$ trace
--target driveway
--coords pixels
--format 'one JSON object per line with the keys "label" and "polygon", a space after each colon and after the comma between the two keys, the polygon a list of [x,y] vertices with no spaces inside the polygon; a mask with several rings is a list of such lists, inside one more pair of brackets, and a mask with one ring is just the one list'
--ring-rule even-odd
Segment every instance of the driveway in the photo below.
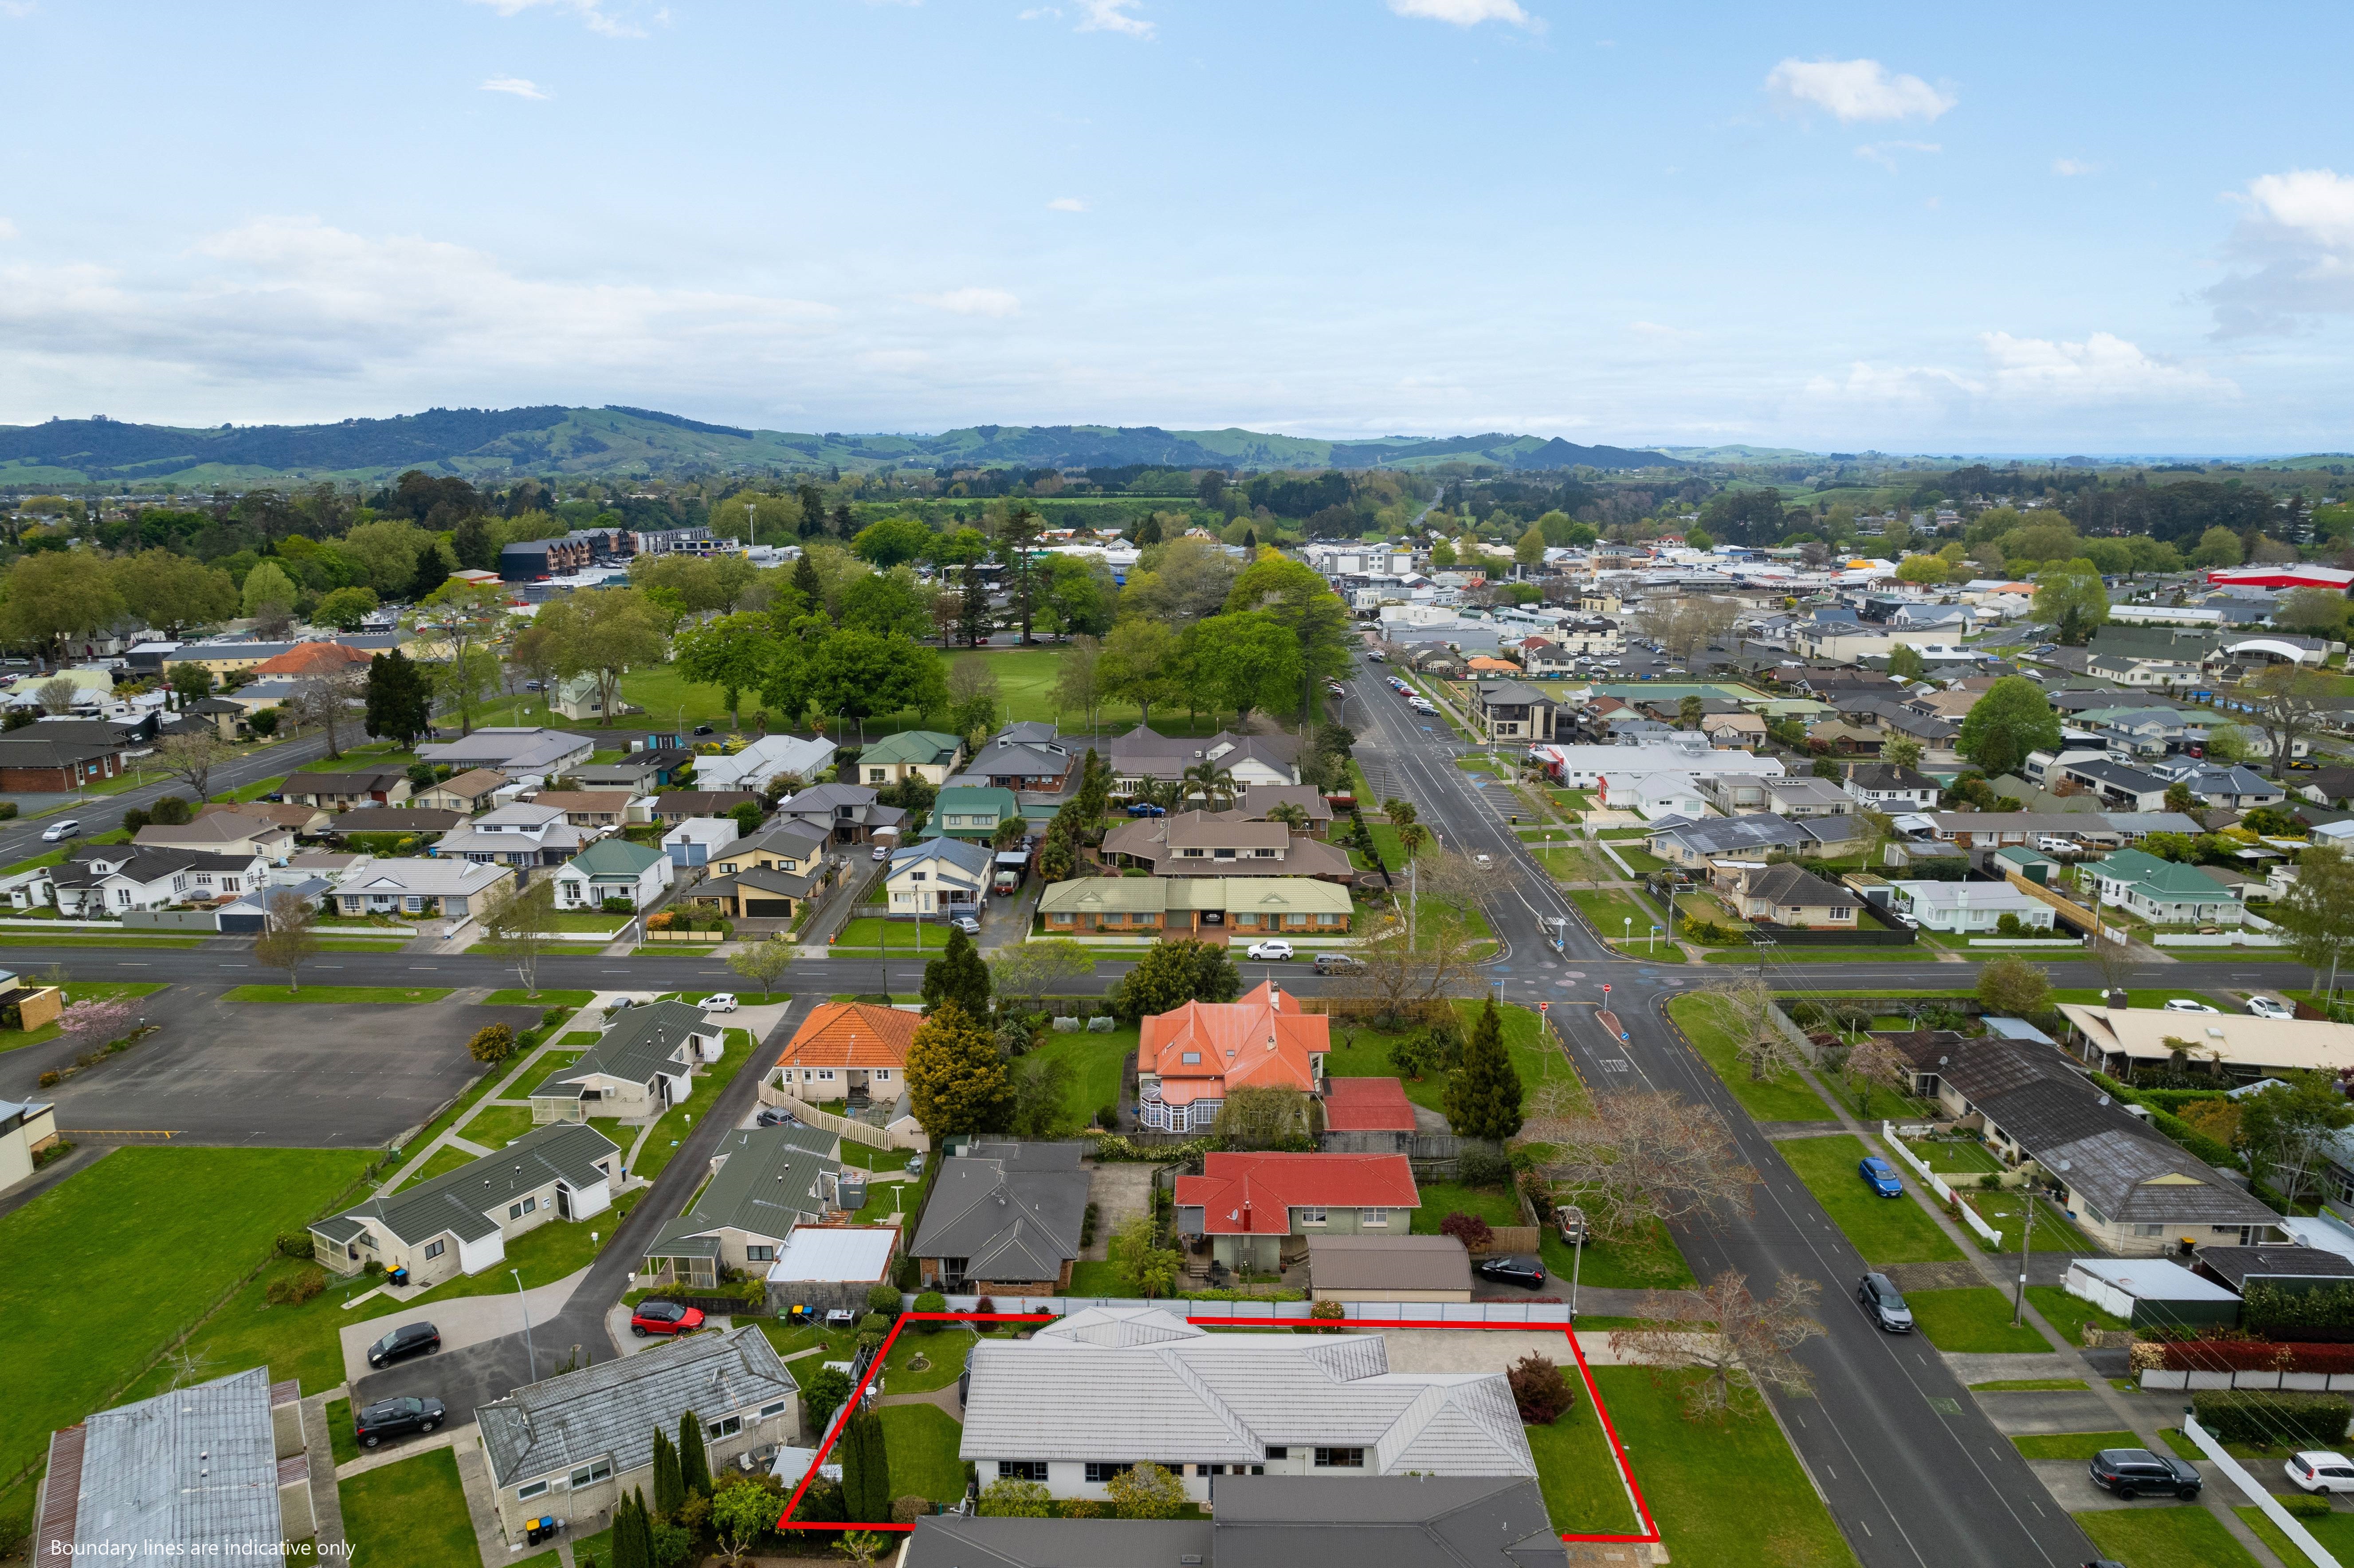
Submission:
{"label": "driveway", "polygon": [[588,1276],[587,1268],[563,1279],[524,1293],[510,1291],[452,1298],[381,1314],[339,1327],[347,1380],[356,1385],[376,1375],[366,1362],[366,1348],[392,1329],[416,1320],[430,1321],[440,1332],[443,1343],[436,1357],[419,1358],[426,1362],[469,1347],[523,1332],[526,1316],[534,1326],[553,1321]]}
{"label": "driveway", "polygon": [[1113,1161],[1097,1163],[1089,1173],[1088,1201],[1098,1209],[1094,1241],[1082,1251],[1083,1260],[1100,1261],[1107,1259],[1109,1238],[1126,1219],[1150,1212],[1154,1166],[1144,1162]]}

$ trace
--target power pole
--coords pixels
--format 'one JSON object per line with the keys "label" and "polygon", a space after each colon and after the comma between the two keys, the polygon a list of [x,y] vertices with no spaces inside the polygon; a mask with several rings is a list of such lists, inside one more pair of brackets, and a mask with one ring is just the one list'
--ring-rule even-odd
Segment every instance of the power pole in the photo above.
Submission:
{"label": "power pole", "polygon": [[2015,1290],[2013,1327],[2020,1326],[2024,1290],[2028,1277],[2028,1266],[2035,1202],[2031,1186],[2023,1190],[2023,1216],[2020,1266]]}

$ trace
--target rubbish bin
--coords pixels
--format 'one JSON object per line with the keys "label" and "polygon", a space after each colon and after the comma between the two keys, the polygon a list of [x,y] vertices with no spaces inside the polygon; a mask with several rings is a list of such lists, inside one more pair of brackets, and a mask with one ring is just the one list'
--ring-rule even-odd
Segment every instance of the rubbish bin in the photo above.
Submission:
{"label": "rubbish bin", "polygon": [[557,1520],[551,1516],[542,1516],[527,1521],[526,1534],[527,1538],[526,1544],[535,1546],[552,1538],[557,1532]]}

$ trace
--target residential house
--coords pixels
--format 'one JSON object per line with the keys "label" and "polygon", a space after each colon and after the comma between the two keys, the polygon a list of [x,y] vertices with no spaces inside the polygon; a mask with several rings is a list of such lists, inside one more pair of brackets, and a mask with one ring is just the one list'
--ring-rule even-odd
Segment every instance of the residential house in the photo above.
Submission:
{"label": "residential house", "polygon": [[1645,842],[1648,852],[1675,865],[1690,868],[1703,867],[1716,856],[1730,854],[1762,856],[1774,849],[1796,854],[1819,842],[1800,825],[1766,812],[1723,821],[1664,822],[1656,825]]}
{"label": "residential house", "polygon": [[327,1268],[346,1276],[359,1274],[372,1262],[389,1271],[405,1268],[411,1286],[429,1286],[493,1267],[504,1261],[505,1243],[557,1218],[578,1223],[607,1211],[620,1169],[620,1149],[600,1132],[578,1121],[537,1127],[493,1152],[443,1174],[376,1195],[310,1226],[315,1258]]}
{"label": "residential house", "polygon": [[771,1311],[785,1318],[797,1308],[813,1313],[836,1309],[865,1313],[873,1287],[894,1281],[904,1232],[896,1225],[859,1225],[830,1224],[800,1225],[787,1239],[777,1260],[766,1272],[767,1296]]}
{"label": "residential house", "polygon": [[558,681],[546,694],[550,706],[560,715],[576,722],[609,723],[611,718],[644,711],[619,697],[617,687],[611,714],[607,713],[604,683],[598,673],[586,673]]}
{"label": "residential house", "polygon": [[759,796],[748,791],[667,790],[652,796],[650,812],[652,821],[668,829],[690,820],[730,816],[743,805],[761,806]]}
{"label": "residential house", "polygon": [[512,866],[527,874],[529,868],[559,865],[578,853],[594,832],[570,826],[564,810],[553,806],[519,802],[500,807],[451,829],[434,842],[428,853],[436,857]]}
{"label": "residential house", "polygon": [[1613,810],[1633,810],[1648,821],[1699,819],[1706,814],[1707,804],[1698,781],[1690,774],[1676,772],[1648,772],[1632,774],[1605,774],[1601,783],[1601,804]]}
{"label": "residential house", "polygon": [[1785,776],[1766,780],[1767,810],[1789,821],[1853,814],[1857,804],[1855,798],[1833,781],[1810,776]]}
{"label": "residential house", "polygon": [[2105,806],[2127,811],[2155,811],[2164,810],[2170,781],[2155,774],[2107,760],[2062,762],[2057,770],[2062,778],[2096,792]]}
{"label": "residential house", "polygon": [[804,781],[814,779],[834,765],[836,745],[830,738],[767,734],[731,754],[698,756],[695,767],[696,783],[705,789],[742,789],[765,793],[781,780]]}
{"label": "residential house", "polygon": [[1884,763],[1848,766],[1842,788],[1865,808],[1886,815],[1931,810],[1936,806],[1943,791],[1935,780],[1909,767]]}
{"label": "residential house", "polygon": [[318,1534],[307,1448],[313,1432],[306,1428],[299,1379],[273,1382],[265,1364],[92,1414],[77,1425],[55,1431],[48,1441],[48,1461],[28,1520],[33,1528],[25,1555],[44,1563],[94,1563],[276,1561],[307,1555]]}
{"label": "residential house", "polygon": [[598,744],[587,736],[538,726],[489,726],[455,740],[420,744],[416,750],[420,760],[447,764],[462,769],[494,768],[515,779],[529,775],[551,778],[588,762]]}
{"label": "residential house", "polygon": [[[1767,809],[1767,777],[1759,775],[1743,774],[1720,775],[1709,774],[1698,777],[1696,782],[1702,797],[1706,803],[1727,816],[1763,811]],[[1705,812],[1684,813],[1694,820],[1702,819]]]}
{"label": "residential house", "polygon": [[709,1174],[684,1215],[663,1225],[647,1245],[639,1278],[642,1288],[674,1284],[712,1290],[732,1273],[764,1277],[797,1225],[843,1213],[843,1198],[839,1135],[809,1126],[737,1128],[726,1133],[709,1163]]}
{"label": "residential house", "polygon": [[2082,869],[2094,884],[2100,904],[2119,906],[2136,916],[2163,926],[2204,925],[2239,926],[2244,922],[2245,911],[2235,892],[2204,874],[2200,868],[2162,860],[2137,849],[2120,849]]}
{"label": "residential house", "polygon": [[1539,742],[1554,740],[1560,703],[1544,691],[1515,679],[1488,679],[1472,680],[1468,689],[1469,715],[1476,732],[1491,740]]}
{"label": "residential house", "polygon": [[379,834],[408,835],[429,842],[447,832],[469,825],[472,820],[462,812],[403,806],[390,810],[372,808],[323,812],[327,823],[320,836],[335,840],[350,834]]}
{"label": "residential house", "polygon": [[169,726],[171,732],[190,731],[200,726],[221,740],[233,743],[249,736],[248,709],[242,705],[218,697],[206,697],[194,702],[184,703],[179,710],[182,716],[175,726]]}
{"label": "residential house", "polygon": [[1084,747],[1077,752],[1056,737],[1051,726],[1025,723],[1001,733],[948,780],[953,785],[1013,790],[1029,794],[1060,795],[1071,782],[1071,776],[1082,762]]}
{"label": "residential house", "polygon": [[797,874],[807,873],[825,862],[830,835],[800,821],[780,821],[754,834],[739,838],[725,845],[713,859],[714,871],[725,875],[753,868],[778,869]]}
{"label": "residential house", "polygon": [[589,762],[565,769],[563,782],[567,789],[580,790],[627,790],[634,796],[651,796],[657,789],[682,783],[704,758],[684,747],[642,746],[610,762]]}
{"label": "residential house", "polygon": [[[530,794],[530,804],[560,811],[567,825],[584,831],[585,837],[620,830],[632,820],[631,808],[642,801],[629,790],[563,790],[541,789]],[[641,821],[652,820],[652,801],[644,801]]]}
{"label": "residential house", "polygon": [[[972,1349],[965,1375],[960,1456],[990,1480],[1010,1476],[1037,1481],[1060,1498],[1107,1499],[1106,1484],[1133,1463],[1150,1459],[1181,1471],[1189,1501],[1207,1502],[1214,1485],[1242,1472],[1303,1478],[1426,1477],[1534,1478],[1537,1470],[1504,1373],[1390,1372],[1384,1339],[1376,1333],[1306,1340],[1286,1332],[1215,1334],[1160,1308],[1094,1308],[1067,1315],[1021,1340],[983,1340]],[[1363,1543],[1359,1563],[1438,1562],[1423,1541],[1398,1541],[1394,1557]],[[1523,1506],[1511,1533],[1523,1540],[1545,1521]],[[1319,1537],[1304,1531],[1278,1552],[1292,1562]],[[1163,1563],[1126,1553],[1087,1563]]]}
{"label": "residential house", "polygon": [[1294,830],[1320,840],[1328,837],[1335,815],[1331,806],[1320,790],[1312,786],[1263,786],[1246,788],[1237,798],[1235,809],[1240,811],[1246,821],[1271,821],[1270,813],[1280,805],[1297,806],[1306,819],[1304,827]]}
{"label": "residential house", "polygon": [[991,840],[1001,823],[1022,819],[1021,804],[1011,788],[970,787],[944,788],[937,796],[928,820],[931,834],[986,843]]}
{"label": "residential house", "polygon": [[1115,795],[1132,795],[1142,783],[1176,781],[1189,769],[1208,762],[1230,776],[1238,789],[1256,785],[1296,785],[1301,782],[1297,765],[1297,740],[1282,735],[1239,735],[1225,731],[1207,738],[1165,736],[1141,726],[1108,742],[1107,757]]}
{"label": "residential house", "polygon": [[535,1121],[581,1121],[592,1116],[649,1120],[688,1097],[695,1067],[719,1060],[724,1051],[724,1025],[706,1018],[702,1010],[688,1003],[666,1001],[621,1010],[588,1049],[569,1065],[557,1068],[529,1092]]}
{"label": "residential house", "polygon": [[816,1007],[780,1053],[767,1085],[779,1092],[770,1103],[788,1100],[811,1105],[832,1101],[893,1105],[907,1094],[907,1054],[923,1020],[920,1014],[873,1004],[828,1002]]}
{"label": "residential house", "polygon": [[151,823],[140,829],[132,841],[135,846],[196,850],[210,853],[249,858],[258,855],[274,864],[283,864],[293,853],[294,832],[256,817],[237,813],[202,813],[188,822],[172,825]]}
{"label": "residential house", "polygon": [[643,910],[657,902],[673,881],[673,863],[664,851],[618,838],[605,838],[586,847],[555,872],[557,901],[560,910],[598,909],[609,899],[621,899],[633,910]]}
{"label": "residential house", "polygon": [[327,810],[345,810],[357,807],[401,805],[411,798],[413,786],[405,770],[397,768],[337,772],[296,771],[289,775],[278,791],[285,801]]}
{"label": "residential house", "polygon": [[[193,641],[177,644],[164,654],[159,673],[167,676],[174,668],[186,663],[201,666],[217,678],[239,671],[251,671],[305,644],[292,641],[274,641],[244,638],[225,638],[210,641]],[[375,632],[363,631],[306,640],[314,642],[336,642],[368,652],[385,652],[410,641],[409,634],[402,631]]]}
{"label": "residential house", "polygon": [[1079,1250],[1090,1179],[1078,1161],[1086,1148],[1076,1143],[974,1142],[960,1155],[942,1160],[909,1253],[917,1262],[918,1281],[925,1288],[1005,1296],[1050,1296],[1067,1289]]}
{"label": "residential house", "polygon": [[1041,893],[1038,908],[1051,936],[1103,934],[1158,937],[1167,940],[1254,941],[1267,936],[1335,938],[1347,936],[1354,910],[1348,890],[1329,882],[1301,877],[1081,877],[1050,885]]}
{"label": "residential house", "polygon": [[822,784],[804,789],[779,804],[774,820],[779,824],[792,821],[803,822],[830,833],[836,843],[864,843],[877,839],[895,842],[900,834],[907,814],[903,808],[879,805],[875,789],[851,784]]}
{"label": "residential house", "polygon": [[732,817],[695,818],[682,821],[663,834],[660,843],[676,869],[684,871],[704,867],[740,836],[738,825]]}
{"label": "residential house", "polygon": [[1250,820],[1243,810],[1221,811],[1189,810],[1125,822],[1108,832],[1101,849],[1107,863],[1142,866],[1162,875],[1283,875],[1320,877],[1348,883],[1354,874],[1345,851],[1326,842],[1292,833],[1282,822]]}
{"label": "residential house", "polygon": [[1529,748],[1528,760],[1541,764],[1560,788],[1588,790],[1598,787],[1604,776],[1667,771],[1692,774],[1740,774],[1780,776],[1787,770],[1781,758],[1743,752],[1712,750],[1704,736],[1678,731],[1679,738],[1638,745],[1578,744],[1537,745]]}
{"label": "residential house", "polygon": [[1397,1078],[1376,1076],[1326,1077],[1323,1082],[1324,1129],[1319,1136],[1319,1149],[1327,1153],[1411,1153],[1418,1125],[1414,1107]]}
{"label": "residential house", "polygon": [[885,736],[862,748],[856,762],[857,782],[872,787],[884,788],[917,777],[935,786],[944,785],[964,758],[963,741],[952,734],[915,729]]}
{"label": "residential house", "polygon": [[689,1413],[701,1425],[709,1469],[716,1477],[758,1464],[803,1436],[798,1383],[758,1324],[684,1337],[632,1355],[614,1357],[525,1386],[474,1411],[490,1490],[502,1531],[513,1549],[522,1550],[531,1520],[556,1514],[583,1536],[606,1524],[621,1496],[652,1492],[655,1435],[675,1436]]}
{"label": "residential house", "polygon": [[125,768],[126,743],[111,726],[101,721],[59,721],[40,722],[0,734],[0,791],[24,793],[65,793],[118,777]]}
{"label": "residential house", "polygon": [[2281,804],[2287,797],[2284,785],[2242,766],[2192,765],[2159,768],[2160,773],[2184,785],[2196,799],[2210,806],[2242,811]]}
{"label": "residential house", "polygon": [[1191,1001],[1173,1011],[1142,1019],[1137,1060],[1138,1120],[1145,1128],[1164,1132],[1208,1129],[1214,1122],[1232,1087],[1289,1087],[1312,1097],[1323,1089],[1324,1060],[1331,1048],[1329,1017],[1303,1013],[1297,999],[1270,980],[1230,1004]]}
{"label": "residential house", "polygon": [[2077,1052],[2105,1075],[2123,1079],[2137,1069],[2162,1067],[2182,1057],[2193,1070],[2212,1072],[2220,1084],[2246,1084],[2296,1072],[2321,1071],[2335,1074],[2354,1070],[2354,1026],[2313,1019],[2264,1019],[2234,1013],[2183,1014],[2151,1009],[2091,1007],[2062,1003],[2060,1012],[2075,1029]]}
{"label": "residential house", "polygon": [[463,861],[410,858],[377,860],[371,857],[362,861],[358,869],[337,880],[334,895],[337,910],[346,916],[377,914],[400,914],[413,916],[436,915],[453,919],[482,915],[514,885],[515,874],[510,867]]}
{"label": "residential house", "polygon": [[0,1099],[0,1192],[34,1174],[37,1155],[58,1141],[53,1105],[46,1102],[20,1102]]}
{"label": "residential house", "polygon": [[1925,928],[1954,935],[1984,935],[1995,933],[2005,915],[2014,916],[2019,925],[2039,930],[2051,930],[2054,926],[2055,906],[2005,882],[1893,881],[1894,908]]}
{"label": "residential house", "polygon": [[256,677],[279,677],[295,681],[309,679],[331,679],[363,675],[376,655],[372,651],[334,641],[318,641],[301,642],[250,667]]}
{"label": "residential house", "polygon": [[174,906],[207,903],[259,893],[268,885],[270,861],[260,853],[217,854],[193,849],[135,845],[84,845],[75,847],[67,861],[51,869],[52,896],[61,916],[77,917],[155,910]]}
{"label": "residential house", "polygon": [[[2105,814],[2073,813],[2020,812],[1939,812],[1927,815],[1937,839],[1966,848],[1994,848],[2031,843],[2045,837],[2066,838],[2079,844],[2110,844],[2121,842],[2122,837]],[[2190,831],[2199,831],[2194,822]]]}
{"label": "residential house", "polygon": [[1274,1274],[1290,1258],[1304,1257],[1308,1235],[1332,1234],[1408,1234],[1419,1196],[1406,1156],[1309,1153],[1212,1153],[1204,1156],[1203,1175],[1178,1177],[1175,1189],[1176,1233],[1194,1253],[1207,1252],[1212,1262],[1229,1269]]}
{"label": "residential house", "polygon": [[993,854],[986,844],[950,838],[935,838],[895,851],[885,874],[891,915],[913,917],[968,914],[985,901],[993,867]]}
{"label": "residential house", "polygon": [[491,809],[493,795],[510,781],[505,774],[493,768],[470,768],[412,794],[413,804],[421,808],[454,810],[472,814]]}
{"label": "residential house", "polygon": [[2290,786],[2296,794],[2311,803],[2325,807],[2334,807],[2354,800],[2354,767],[2337,766],[2291,775]]}
{"label": "residential house", "polygon": [[797,918],[804,901],[818,896],[832,882],[836,865],[825,856],[827,835],[803,822],[792,821],[770,827],[748,838],[739,838],[717,849],[710,862],[713,876],[694,890],[695,900],[718,902],[724,914],[737,917]]}
{"label": "residential house", "polygon": [[1741,876],[1733,900],[1736,914],[1755,923],[1800,929],[1856,929],[1862,903],[1857,896],[1793,864],[1780,863],[1748,869]]}
{"label": "residential house", "polygon": [[1745,712],[1709,714],[1702,719],[1699,729],[1717,749],[1741,749],[1764,744],[1768,736],[1768,722],[1762,715]]}

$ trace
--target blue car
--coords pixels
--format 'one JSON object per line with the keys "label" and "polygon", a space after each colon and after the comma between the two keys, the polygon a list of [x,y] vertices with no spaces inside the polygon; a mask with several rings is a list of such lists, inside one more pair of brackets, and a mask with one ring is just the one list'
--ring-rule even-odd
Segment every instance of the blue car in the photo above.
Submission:
{"label": "blue car", "polygon": [[1878,1157],[1867,1157],[1859,1162],[1859,1174],[1878,1195],[1889,1198],[1902,1198],[1904,1190],[1893,1167],[1885,1160]]}
{"label": "blue car", "polygon": [[1165,809],[1154,803],[1147,801],[1138,801],[1129,807],[1127,812],[1130,817],[1142,818],[1161,817],[1166,815]]}

